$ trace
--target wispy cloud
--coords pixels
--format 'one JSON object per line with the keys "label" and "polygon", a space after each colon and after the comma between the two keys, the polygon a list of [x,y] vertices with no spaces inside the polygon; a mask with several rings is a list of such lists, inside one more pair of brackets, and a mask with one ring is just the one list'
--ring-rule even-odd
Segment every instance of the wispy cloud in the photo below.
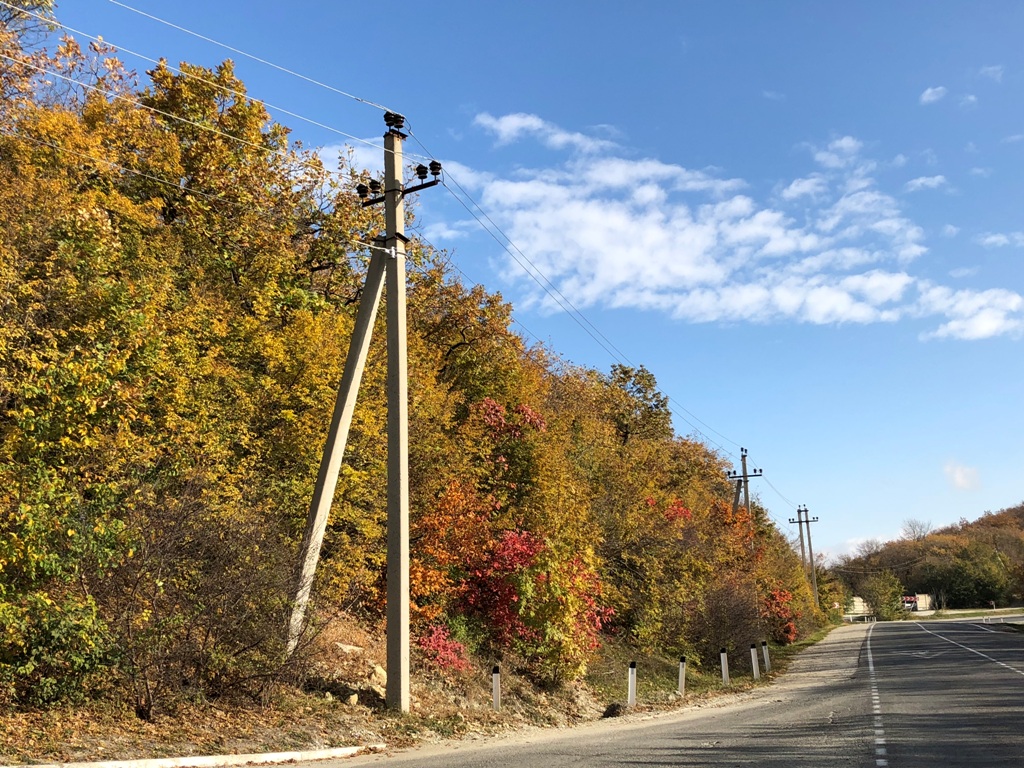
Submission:
{"label": "wispy cloud", "polygon": [[[696,169],[632,155],[631,151],[607,144],[592,146],[583,137],[561,142],[562,158],[555,163],[500,176],[472,173],[481,205],[545,276],[577,306],[627,307],[661,313],[687,322],[798,322],[815,324],[925,322],[932,326],[922,337],[976,339],[1022,332],[1024,298],[1008,290],[955,290],[915,275],[910,266],[927,251],[925,231],[903,212],[900,199],[881,188],[873,173],[883,165],[865,155],[864,143],[852,136],[843,136],[807,149],[813,164],[797,177],[778,181],[769,200],[759,200],[745,181],[712,169]],[[479,128],[548,146],[549,138],[567,133],[543,120],[490,118],[476,121]],[[522,287],[518,302],[557,313],[561,309],[514,265],[505,274]],[[928,189],[947,185],[944,176],[913,179],[911,188]]]}
{"label": "wispy cloud", "polygon": [[990,177],[992,173],[992,169],[985,167],[972,167],[969,172],[973,176],[984,178]]}
{"label": "wispy cloud", "polygon": [[905,185],[905,191],[912,192],[928,189],[934,189],[947,185],[947,179],[942,175],[935,175],[937,176],[919,177],[908,181]]}
{"label": "wispy cloud", "polygon": [[344,160],[345,165],[360,170],[366,169],[374,173],[383,172],[383,150],[374,144],[380,144],[380,140],[367,139],[363,142],[352,144],[330,144],[319,148],[317,152],[327,170],[334,171],[338,169],[340,163]]}
{"label": "wispy cloud", "polygon": [[961,229],[951,224],[947,224],[943,226],[942,232],[943,236],[948,237],[955,237]]}
{"label": "wispy cloud", "polygon": [[936,87],[930,87],[923,91],[919,98],[919,103],[925,105],[935,103],[943,99],[947,93],[947,88],[943,86],[938,86]]}
{"label": "wispy cloud", "polygon": [[1003,143],[1014,143],[1024,141],[1024,133],[1018,133],[1020,134],[1015,134],[1004,137],[1002,140]]}
{"label": "wispy cloud", "polygon": [[811,177],[797,179],[791,182],[781,193],[782,198],[786,200],[794,200],[801,197],[817,198],[823,195],[828,189],[828,182],[823,176],[813,176]]}
{"label": "wispy cloud", "polygon": [[966,94],[960,97],[959,103],[960,107],[967,109],[977,106],[978,100],[977,96],[973,94]]}
{"label": "wispy cloud", "polygon": [[985,66],[980,68],[979,75],[990,79],[996,82],[1001,82],[1004,72],[1004,67],[1001,65],[996,65],[992,66]]}
{"label": "wispy cloud", "polygon": [[839,169],[847,167],[854,163],[863,143],[851,136],[844,136],[830,142],[825,149],[819,149],[814,152],[814,159],[822,166],[829,169]]}
{"label": "wispy cloud", "polygon": [[486,129],[495,135],[499,144],[508,144],[513,143],[527,136],[532,136],[538,139],[546,146],[553,149],[564,149],[569,148],[584,152],[594,152],[614,147],[614,142],[589,136],[582,133],[566,131],[532,114],[518,113],[495,117],[487,113],[481,113],[474,119],[474,124]]}
{"label": "wispy cloud", "polygon": [[955,461],[948,461],[942,469],[951,487],[957,490],[971,490],[976,489],[979,485],[979,478],[977,469],[959,463]]}
{"label": "wispy cloud", "polygon": [[1017,231],[1006,233],[985,233],[977,237],[976,240],[980,245],[987,247],[1002,247],[1011,246],[1024,247],[1024,232]]}
{"label": "wispy cloud", "polygon": [[776,101],[786,101],[786,96],[782,93],[777,91],[769,90],[762,90],[762,97],[769,100]]}

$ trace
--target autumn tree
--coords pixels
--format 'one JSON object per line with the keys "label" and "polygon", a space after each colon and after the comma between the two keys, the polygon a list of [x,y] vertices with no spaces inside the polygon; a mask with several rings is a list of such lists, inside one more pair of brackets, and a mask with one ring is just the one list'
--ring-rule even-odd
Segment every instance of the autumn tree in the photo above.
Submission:
{"label": "autumn tree", "polygon": [[865,581],[863,588],[863,597],[879,620],[886,621],[901,618],[903,612],[901,599],[904,587],[891,571],[884,571],[874,574]]}

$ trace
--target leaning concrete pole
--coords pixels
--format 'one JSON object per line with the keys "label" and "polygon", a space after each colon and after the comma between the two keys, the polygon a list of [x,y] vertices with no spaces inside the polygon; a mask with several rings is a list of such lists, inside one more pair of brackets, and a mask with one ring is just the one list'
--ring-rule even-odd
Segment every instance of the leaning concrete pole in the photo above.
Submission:
{"label": "leaning concrete pole", "polygon": [[300,553],[287,640],[287,654],[291,656],[301,636],[310,593],[354,411],[359,386],[364,369],[371,337],[384,283],[386,259],[380,248],[372,248],[362,299],[359,306],[342,377],[310,507]]}
{"label": "leaning concrete pole", "polygon": [[402,168],[403,159],[401,122],[385,133],[385,165],[384,196],[386,228],[386,246],[390,251],[386,271],[388,436],[386,621],[387,625],[387,668],[386,705],[406,713],[410,707],[409,557],[408,402],[404,210]]}

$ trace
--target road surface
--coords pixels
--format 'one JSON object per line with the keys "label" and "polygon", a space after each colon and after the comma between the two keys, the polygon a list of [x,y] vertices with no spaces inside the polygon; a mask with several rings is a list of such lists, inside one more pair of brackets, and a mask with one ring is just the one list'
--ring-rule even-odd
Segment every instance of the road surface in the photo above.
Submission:
{"label": "road surface", "polygon": [[428,746],[392,755],[368,756],[316,765],[352,768],[360,766],[447,768],[607,768],[627,766],[762,766],[768,768],[838,768],[842,766],[892,766],[902,768],[970,768],[1024,765],[1024,635],[976,621],[882,623],[839,627],[823,642],[803,653],[774,685],[668,715],[646,718],[635,715],[564,730],[530,732],[485,743],[459,742]]}

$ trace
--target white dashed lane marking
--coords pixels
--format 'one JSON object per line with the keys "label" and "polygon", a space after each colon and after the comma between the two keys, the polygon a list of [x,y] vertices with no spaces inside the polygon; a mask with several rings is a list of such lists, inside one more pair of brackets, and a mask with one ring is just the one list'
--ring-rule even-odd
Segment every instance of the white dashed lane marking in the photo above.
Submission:
{"label": "white dashed lane marking", "polygon": [[875,624],[868,629],[867,642],[867,655],[874,721],[875,766],[888,766],[885,734],[879,693],[871,646],[871,637]]}

